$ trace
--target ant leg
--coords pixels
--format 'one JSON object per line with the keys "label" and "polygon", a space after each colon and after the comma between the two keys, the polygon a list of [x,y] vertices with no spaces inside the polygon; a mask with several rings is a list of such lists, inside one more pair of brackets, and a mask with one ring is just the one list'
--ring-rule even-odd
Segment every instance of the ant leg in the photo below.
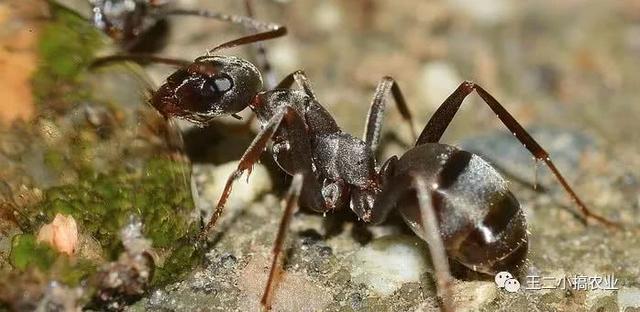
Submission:
{"label": "ant leg", "polygon": [[278,230],[272,251],[272,259],[269,276],[265,288],[261,301],[263,308],[267,310],[271,310],[271,305],[273,285],[276,279],[275,278],[279,268],[279,263],[288,228],[292,217],[295,212],[296,204],[301,193],[303,182],[303,174],[296,174],[293,179],[292,183],[287,193],[285,208]]}
{"label": "ant leg", "polygon": [[[253,17],[253,8],[250,0],[245,0],[245,7],[248,16],[244,16],[228,14],[218,12],[203,10],[175,9],[170,10],[160,13],[161,16],[175,15],[178,16],[195,16],[219,20],[225,22],[242,25],[245,28],[253,32],[264,32],[268,33],[273,32],[279,32],[283,31],[284,27],[274,23],[264,22],[257,20]],[[271,66],[267,59],[265,50],[263,45],[259,44],[257,48],[258,52],[258,62],[266,74],[267,88],[272,88],[275,84],[275,78],[271,70]],[[213,50],[216,50],[223,47],[218,47]],[[241,44],[250,43],[248,42],[243,42]],[[267,40],[267,39],[258,40],[258,41]]]}
{"label": "ant leg", "polygon": [[232,190],[233,183],[242,176],[245,170],[251,171],[252,166],[257,162],[265,149],[267,144],[277,130],[280,126],[285,115],[289,111],[286,111],[275,115],[254,139],[249,147],[242,156],[240,160],[237,168],[228,179],[225,185],[224,190],[218,202],[215,210],[209,221],[199,235],[199,240],[204,240],[209,231],[216,225],[217,221],[222,214],[227,200]]}
{"label": "ant leg", "polygon": [[218,50],[272,39],[284,36],[288,32],[285,26],[273,23],[259,21],[250,17],[226,14],[203,10],[174,9],[166,12],[165,15],[189,15],[215,19],[241,25],[248,29],[256,29],[260,31],[259,33],[249,35],[223,43],[209,50],[207,53],[212,54]]}
{"label": "ant leg", "polygon": [[[391,93],[403,118],[409,124],[415,141],[416,133],[415,126],[412,119],[412,115],[407,105],[403,95],[398,85],[391,77],[386,76],[378,83],[369,112],[367,125],[365,129],[364,139],[367,144],[372,150],[376,149],[379,140],[380,130],[386,102],[385,98],[387,94]],[[304,71],[298,70],[286,76],[282,80],[276,87],[276,89],[289,89],[295,81],[304,91],[307,95],[317,101],[315,94]]]}
{"label": "ant leg", "polygon": [[437,286],[437,292],[442,301],[441,311],[455,311],[453,303],[453,296],[451,292],[451,287],[453,280],[450,272],[448,259],[441,236],[434,207],[435,206],[433,194],[434,190],[428,186],[424,178],[420,176],[413,176],[413,186],[416,191],[421,217],[421,221],[424,231],[424,236],[428,242],[428,246],[434,267]]}
{"label": "ant leg", "polygon": [[305,73],[303,70],[298,70],[289,74],[282,79],[280,83],[278,83],[274,89],[289,89],[294,82],[311,98],[317,102],[317,98]]}
{"label": "ant leg", "polygon": [[[379,224],[385,221],[389,213],[394,209],[398,209],[406,223],[413,229],[416,234],[427,242],[434,267],[438,294],[442,301],[441,311],[454,311],[451,290],[452,278],[450,272],[448,259],[437,222],[438,219],[434,210],[435,202],[434,190],[425,180],[422,176],[402,175],[393,178],[377,195],[374,202],[369,221],[373,224]],[[406,213],[398,204],[402,199],[416,195],[418,209],[416,215],[411,212],[407,218]],[[398,160],[395,155],[386,162],[381,171],[380,176],[387,176],[392,173]]]}
{"label": "ant leg", "polygon": [[409,125],[414,141],[417,139],[416,129],[412,119],[412,115],[407,105],[404,97],[396,81],[392,77],[385,76],[378,84],[374,94],[368,114],[367,121],[364,132],[363,139],[367,145],[372,151],[376,151],[379,142],[386,103],[385,99],[388,94],[391,93],[395,101],[397,108],[405,122]]}
{"label": "ant leg", "polygon": [[437,143],[452,120],[466,96],[475,90],[484,101],[493,111],[502,122],[537,160],[542,160],[552,172],[556,178],[571,198],[577,204],[583,215],[587,218],[592,218],[599,222],[609,226],[614,226],[619,227],[619,224],[613,222],[590,211],[566,181],[554,164],[548,154],[528,133],[501,104],[481,87],[472,82],[466,81],[461,84],[444,102],[436,111],[430,119],[416,142],[416,146],[427,143]]}
{"label": "ant leg", "polygon": [[306,137],[304,122],[295,110],[289,106],[285,106],[283,110],[270,119],[266,125],[255,138],[240,160],[237,168],[227,180],[222,194],[211,218],[199,235],[199,240],[204,240],[209,232],[216,224],[222,214],[227,200],[232,190],[233,184],[238,180],[245,170],[250,172],[252,167],[259,159],[266,148],[268,143],[284,125],[288,136],[283,148],[287,151],[277,155],[285,157],[289,166],[286,171],[292,175],[300,173],[304,174],[304,186],[302,190],[302,198],[306,206],[315,211],[326,211],[326,206],[322,195],[320,186],[313,173],[311,159],[311,149],[310,144]]}

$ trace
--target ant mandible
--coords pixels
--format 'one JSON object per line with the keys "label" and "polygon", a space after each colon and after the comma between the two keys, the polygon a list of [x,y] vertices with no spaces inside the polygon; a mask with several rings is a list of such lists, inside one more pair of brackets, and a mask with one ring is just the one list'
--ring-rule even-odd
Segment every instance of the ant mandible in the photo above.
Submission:
{"label": "ant mandible", "polygon": [[[272,250],[273,254],[269,276],[261,301],[264,308],[270,308],[275,275],[282,252],[286,233],[297,204],[322,213],[349,206],[359,219],[372,224],[383,223],[392,210],[397,209],[409,227],[428,244],[436,273],[437,287],[443,310],[453,310],[449,258],[476,272],[491,274],[519,267],[524,263],[528,249],[526,221],[518,202],[508,188],[508,182],[487,162],[477,155],[440,142],[440,139],[466,97],[474,90],[504,124],[537,160],[544,162],[584,215],[608,226],[616,224],[590,211],[565,180],[546,152],[493,96],[473,82],[465,81],[450,95],[431,117],[418,137],[414,146],[400,157],[394,156],[379,165],[374,156],[379,142],[387,95],[391,94],[404,120],[415,134],[412,117],[398,84],[390,77],[384,77],[378,84],[371,103],[363,138],[359,139],[341,130],[331,115],[318,101],[304,72],[297,71],[287,76],[272,90],[262,90],[262,79],[257,67],[245,60],[234,56],[212,55],[219,49],[275,38],[287,33],[283,27],[224,43],[191,62],[159,58],[152,60],[180,66],[152,96],[151,103],[163,116],[182,118],[204,127],[217,117],[236,114],[249,106],[263,127],[241,158],[237,168],[228,179],[212,217],[201,232],[200,239],[204,240],[219,220],[234,184],[246,170],[248,174],[272,141],[270,150],[281,169],[293,177],[285,202],[285,209]],[[109,56],[108,61],[119,59],[136,60],[135,56]],[[289,89],[295,82],[300,86],[300,90]]]}

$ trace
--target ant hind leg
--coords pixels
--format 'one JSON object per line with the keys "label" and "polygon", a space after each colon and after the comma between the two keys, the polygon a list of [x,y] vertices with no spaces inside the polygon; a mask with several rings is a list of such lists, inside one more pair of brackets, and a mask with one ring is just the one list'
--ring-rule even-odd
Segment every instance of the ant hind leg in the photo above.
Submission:
{"label": "ant hind leg", "polygon": [[427,143],[437,143],[440,139],[454,117],[466,96],[475,90],[478,94],[497,116],[500,120],[536,159],[544,162],[570,197],[577,205],[583,215],[587,218],[591,218],[607,226],[616,227],[621,227],[618,223],[613,222],[591,211],[582,201],[570,186],[551,160],[549,155],[499,102],[481,87],[472,82],[465,81],[452,93],[436,111],[430,119],[417,140],[416,146]]}

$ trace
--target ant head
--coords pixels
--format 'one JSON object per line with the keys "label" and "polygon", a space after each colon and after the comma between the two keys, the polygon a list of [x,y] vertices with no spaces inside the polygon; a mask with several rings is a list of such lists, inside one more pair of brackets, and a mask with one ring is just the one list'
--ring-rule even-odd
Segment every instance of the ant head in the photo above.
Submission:
{"label": "ant head", "polygon": [[229,56],[204,56],[198,58],[191,64],[174,72],[152,97],[151,104],[166,117],[175,117],[185,119],[204,127],[215,117],[234,114],[246,108],[254,97],[262,88],[262,78],[257,68],[247,61],[237,57]]}

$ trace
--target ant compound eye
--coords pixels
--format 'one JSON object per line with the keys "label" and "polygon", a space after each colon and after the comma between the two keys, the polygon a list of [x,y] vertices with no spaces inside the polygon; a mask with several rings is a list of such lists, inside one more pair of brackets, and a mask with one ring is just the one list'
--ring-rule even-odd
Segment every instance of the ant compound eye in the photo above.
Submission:
{"label": "ant compound eye", "polygon": [[214,77],[214,83],[217,88],[220,92],[225,92],[229,90],[233,87],[233,83],[232,79],[228,75],[224,74],[217,77]]}
{"label": "ant compound eye", "polygon": [[229,75],[225,74],[220,74],[206,80],[202,86],[202,91],[203,95],[207,97],[212,96],[220,96],[221,94],[226,92],[233,88],[233,81]]}

